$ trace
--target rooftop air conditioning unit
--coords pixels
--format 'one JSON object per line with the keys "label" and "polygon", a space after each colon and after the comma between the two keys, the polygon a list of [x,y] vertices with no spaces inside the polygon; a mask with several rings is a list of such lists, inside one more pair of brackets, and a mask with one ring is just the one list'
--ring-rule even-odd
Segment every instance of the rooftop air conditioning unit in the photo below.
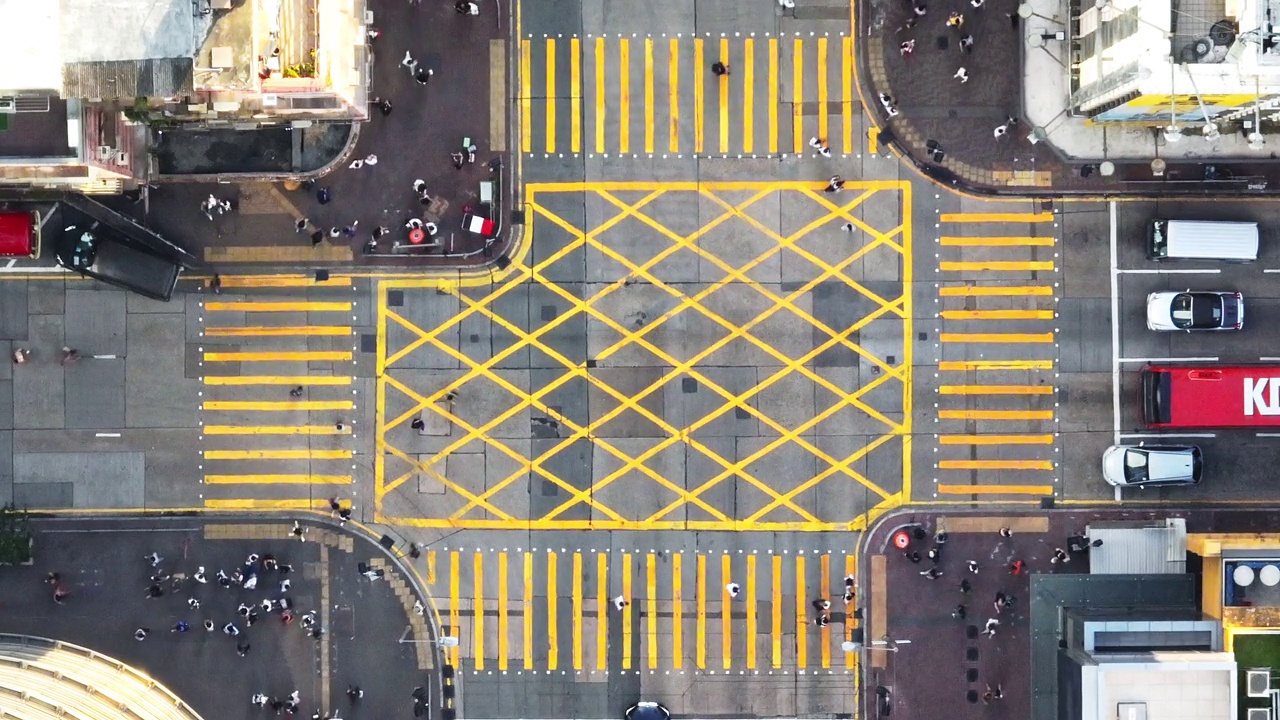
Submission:
{"label": "rooftop air conditioning unit", "polygon": [[1270,673],[1270,669],[1250,669],[1246,671],[1246,682],[1247,696],[1251,698],[1262,698],[1269,697],[1271,688]]}
{"label": "rooftop air conditioning unit", "polygon": [[1269,708],[1249,708],[1247,711],[1246,720],[1272,720],[1271,712]]}
{"label": "rooftop air conditioning unit", "polygon": [[16,113],[16,99],[13,97],[0,97],[0,113],[4,113],[9,114]]}

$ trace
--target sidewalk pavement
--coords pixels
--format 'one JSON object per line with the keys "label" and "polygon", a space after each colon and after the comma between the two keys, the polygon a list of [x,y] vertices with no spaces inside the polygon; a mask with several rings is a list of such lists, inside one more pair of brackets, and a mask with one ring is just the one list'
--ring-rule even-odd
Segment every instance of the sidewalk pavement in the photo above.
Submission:
{"label": "sidewalk pavement", "polygon": [[[1267,196],[1280,195],[1280,165],[1273,152],[1258,159],[1228,158],[1206,165],[1203,158],[1164,158],[1167,164],[1162,176],[1155,176],[1150,159],[1112,160],[1110,168],[1095,160],[1071,159],[1046,140],[1033,144],[1022,82],[1024,35],[1033,28],[1016,15],[1020,0],[986,0],[974,9],[971,0],[923,1],[897,0],[885,3],[860,2],[858,9],[857,71],[864,102],[879,127],[879,143],[890,144],[928,176],[942,184],[980,195],[1037,196],[1079,195],[1094,196]],[[880,98],[888,94],[898,115],[890,117]],[[1012,117],[1019,121],[998,138],[994,132]],[[952,12],[963,15],[959,29],[947,25]],[[973,37],[972,52],[963,52],[960,41],[967,36]],[[902,54],[901,43],[915,40],[913,53]],[[915,16],[916,6],[927,8],[924,17]],[[955,76],[964,67],[968,82]],[[1183,144],[1203,141],[1188,137]]]}
{"label": "sidewalk pavement", "polygon": [[[1264,510],[1125,509],[1043,511],[1037,514],[992,514],[921,512],[886,515],[864,538],[860,569],[865,642],[863,682],[866,718],[878,717],[876,687],[889,687],[894,717],[954,717],[957,706],[984,705],[983,695],[988,686],[1000,685],[1004,696],[983,708],[983,718],[1021,720],[1033,716],[1031,692],[1030,577],[1039,573],[1088,573],[1088,555],[1074,554],[1068,563],[1051,563],[1055,548],[1067,548],[1067,536],[1083,533],[1091,522],[1103,521],[1138,521],[1176,517],[1186,518],[1187,532],[1269,532],[1274,528]],[[940,528],[948,533],[937,568],[942,575],[933,581],[920,574],[934,567],[927,555]],[[891,543],[894,532],[920,530],[906,552],[918,552],[922,560],[915,564]],[[993,605],[997,591],[1013,597],[1011,605],[999,614]],[[1000,620],[993,638],[981,634],[989,617]],[[1019,558],[1026,564],[1022,574],[1012,575],[1009,565]],[[951,615],[958,605],[965,605],[965,618],[957,619]],[[979,563],[976,575],[967,569],[970,559]],[[967,580],[972,590],[963,594],[960,581]],[[998,531],[1010,527],[1013,536],[1005,538]],[[896,646],[896,651],[883,644],[888,637]]]}
{"label": "sidewalk pavement", "polygon": [[[168,182],[149,193],[145,223],[209,262],[214,271],[226,273],[246,264],[281,266],[399,266],[472,267],[488,264],[508,252],[513,164],[507,141],[509,124],[505,115],[491,118],[491,111],[505,108],[511,20],[495,3],[483,4],[479,16],[461,15],[448,2],[401,2],[380,3],[371,26],[380,32],[372,44],[372,97],[392,101],[389,116],[371,103],[369,120],[358,128],[358,140],[310,187],[294,188],[265,182],[209,183]],[[483,236],[462,230],[463,215],[472,207],[478,214],[481,181],[499,181],[493,214],[498,226],[497,239],[487,248]],[[407,242],[406,220],[413,217],[438,224],[440,246],[392,254],[393,241]],[[233,202],[234,211],[208,219],[200,205],[210,195]],[[466,137],[476,146],[474,162],[455,170],[450,154],[463,150]],[[423,86],[402,63],[408,51],[419,67],[433,72]],[[379,241],[376,255],[367,255],[362,250],[380,225],[391,232]],[[330,227],[345,228],[357,222],[355,237],[328,238]],[[424,206],[412,187],[419,178],[435,202]],[[140,215],[144,206],[122,198],[112,206]],[[324,233],[323,243],[312,254],[309,235],[317,229]],[[296,232],[294,223],[302,217],[311,221],[306,232]],[[321,205],[318,192],[326,188],[332,201]]]}

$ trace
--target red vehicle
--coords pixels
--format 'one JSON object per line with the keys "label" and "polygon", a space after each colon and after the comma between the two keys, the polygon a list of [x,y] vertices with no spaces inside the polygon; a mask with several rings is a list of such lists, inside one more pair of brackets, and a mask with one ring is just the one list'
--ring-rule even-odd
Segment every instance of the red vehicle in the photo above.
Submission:
{"label": "red vehicle", "polygon": [[41,215],[36,211],[27,212],[5,211],[0,213],[0,257],[11,257],[36,258],[40,255],[41,233]]}
{"label": "red vehicle", "polygon": [[1150,428],[1280,427],[1280,366],[1249,365],[1245,366],[1196,365],[1192,366],[1148,366],[1142,370],[1143,419]]}

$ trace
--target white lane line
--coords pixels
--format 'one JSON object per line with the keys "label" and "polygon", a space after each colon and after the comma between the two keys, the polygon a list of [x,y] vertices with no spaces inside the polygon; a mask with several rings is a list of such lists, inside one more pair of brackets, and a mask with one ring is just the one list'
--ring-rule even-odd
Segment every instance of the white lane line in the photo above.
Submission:
{"label": "white lane line", "polygon": [[1125,433],[1118,436],[1125,439],[1132,438],[1212,438],[1216,437],[1216,433]]}
{"label": "white lane line", "polygon": [[1116,272],[1123,274],[1140,274],[1144,275],[1167,274],[1220,274],[1222,269],[1117,269]]}
{"label": "white lane line", "polygon": [[[1119,279],[1117,239],[1118,217],[1117,204],[1115,200],[1109,202],[1110,258],[1112,363],[1113,389],[1113,444],[1119,444],[1121,416],[1120,399],[1120,364],[1119,295],[1118,285]],[[1121,488],[1117,485],[1114,489],[1114,499],[1118,502],[1122,501]]]}
{"label": "white lane line", "polygon": [[1215,356],[1211,357],[1180,357],[1158,358],[1119,358],[1119,363],[1145,363],[1160,364],[1186,362],[1216,362],[1220,359]]}
{"label": "white lane line", "polygon": [[1280,361],[1280,357],[1272,356],[1263,356],[1259,358],[1259,362],[1271,362]]}
{"label": "white lane line", "polygon": [[1270,437],[1280,437],[1280,433],[1272,433],[1260,432],[1255,434],[1256,436],[1261,438]]}
{"label": "white lane line", "polygon": [[11,260],[9,265],[0,268],[0,273],[15,274],[51,274],[60,273],[64,274],[70,272],[61,266],[45,267],[40,267],[18,266],[14,264],[16,261]]}
{"label": "white lane line", "polygon": [[1280,273],[1280,269],[1264,269],[1263,272],[1269,274]]}

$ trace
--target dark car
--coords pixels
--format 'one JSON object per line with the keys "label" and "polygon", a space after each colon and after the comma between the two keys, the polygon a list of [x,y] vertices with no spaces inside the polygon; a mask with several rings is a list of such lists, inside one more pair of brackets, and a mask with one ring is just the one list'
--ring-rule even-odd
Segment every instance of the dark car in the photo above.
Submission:
{"label": "dark car", "polygon": [[643,701],[634,705],[627,710],[625,714],[626,720],[670,720],[671,714],[665,707],[658,703]]}

